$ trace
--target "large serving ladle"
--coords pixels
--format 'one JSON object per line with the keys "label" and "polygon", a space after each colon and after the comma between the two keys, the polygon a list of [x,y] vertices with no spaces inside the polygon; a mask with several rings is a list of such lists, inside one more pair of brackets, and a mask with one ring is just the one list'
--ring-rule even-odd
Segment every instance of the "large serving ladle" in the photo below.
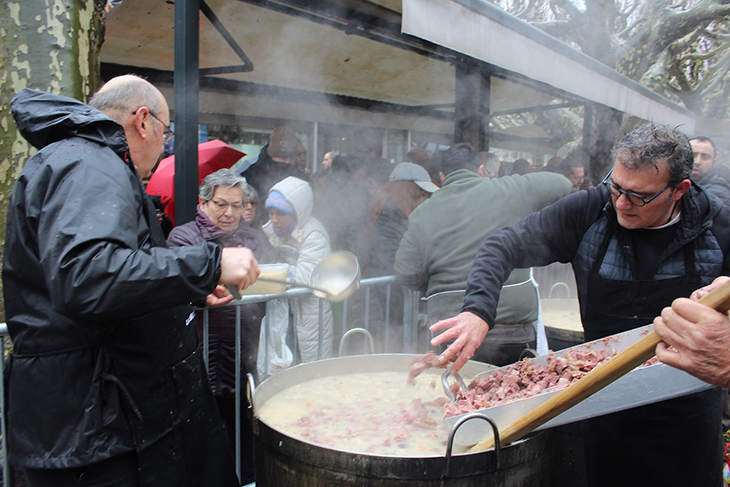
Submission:
{"label": "large serving ladle", "polygon": [[[313,294],[318,297],[333,302],[342,302],[359,289],[360,275],[359,263],[355,255],[347,251],[336,251],[324,258],[315,268],[312,273],[308,284],[282,279],[277,279],[259,276],[258,281],[278,283],[293,287],[301,287],[311,289]],[[237,299],[241,299],[241,295],[238,289],[233,285],[226,285],[226,289]]]}

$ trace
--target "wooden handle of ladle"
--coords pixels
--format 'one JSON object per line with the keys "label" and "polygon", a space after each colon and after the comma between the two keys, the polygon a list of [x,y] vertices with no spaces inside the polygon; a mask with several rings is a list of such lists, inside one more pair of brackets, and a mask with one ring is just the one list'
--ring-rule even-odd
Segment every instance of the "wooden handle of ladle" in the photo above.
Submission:
{"label": "wooden handle of ladle", "polygon": [[[538,427],[562,413],[627,373],[655,355],[655,347],[662,340],[654,330],[641,339],[586,375],[531,411],[516,420],[499,432],[500,444],[505,445],[521,438]],[[699,300],[700,303],[726,313],[730,308],[730,280],[715,289]],[[470,451],[479,451],[494,448],[494,437],[491,436],[471,448]]]}

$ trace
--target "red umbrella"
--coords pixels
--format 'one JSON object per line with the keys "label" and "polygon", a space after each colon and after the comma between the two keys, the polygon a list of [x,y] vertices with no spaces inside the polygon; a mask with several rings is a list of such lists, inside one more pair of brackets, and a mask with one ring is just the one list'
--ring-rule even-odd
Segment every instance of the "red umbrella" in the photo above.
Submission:
{"label": "red umbrella", "polygon": [[[198,145],[198,158],[199,172],[198,185],[208,175],[220,169],[231,167],[246,154],[235,149],[221,140],[212,140]],[[161,196],[161,200],[165,207],[165,212],[170,218],[174,225],[174,188],[175,160],[174,155],[162,160],[150,180],[146,188],[147,194]]]}

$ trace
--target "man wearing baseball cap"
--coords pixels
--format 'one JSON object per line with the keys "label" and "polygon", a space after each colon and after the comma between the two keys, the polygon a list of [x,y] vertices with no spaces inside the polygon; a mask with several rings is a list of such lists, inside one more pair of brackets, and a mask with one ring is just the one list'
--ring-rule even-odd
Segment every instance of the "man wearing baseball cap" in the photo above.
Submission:
{"label": "man wearing baseball cap", "polygon": [[[360,261],[364,277],[372,277],[394,274],[395,255],[402,237],[408,227],[408,219],[413,210],[439,188],[432,182],[425,168],[413,163],[404,162],[399,164],[392,170],[388,181],[379,197],[375,200],[367,224],[366,235]],[[377,342],[382,343],[382,351],[394,351],[400,348],[403,334],[402,329],[403,298],[400,290],[391,293],[389,321],[385,321],[386,311],[383,305],[386,301],[386,292],[381,289],[372,289],[369,330],[373,335]]]}
{"label": "man wearing baseball cap", "polygon": [[[481,162],[479,155],[471,145],[463,143],[452,146],[441,157],[442,188],[410,215],[408,229],[402,239],[395,260],[395,272],[403,286],[425,292],[429,325],[460,312],[463,302],[468,274],[479,246],[492,232],[550,204],[570,192],[571,184],[564,176],[547,172],[540,172],[494,179],[480,177],[478,173]],[[548,349],[543,336],[542,347],[536,347],[541,329],[538,322],[538,297],[528,269],[517,269],[512,274],[500,293],[497,324],[477,352],[473,359],[499,365],[505,365],[516,361],[524,348]],[[418,351],[425,352],[429,347],[430,332],[425,327],[419,331]]]}
{"label": "man wearing baseball cap", "polygon": [[434,192],[439,188],[432,181],[427,171],[421,166],[414,163],[404,162],[395,167],[391,173],[388,181],[412,181],[421,189],[429,194]]}

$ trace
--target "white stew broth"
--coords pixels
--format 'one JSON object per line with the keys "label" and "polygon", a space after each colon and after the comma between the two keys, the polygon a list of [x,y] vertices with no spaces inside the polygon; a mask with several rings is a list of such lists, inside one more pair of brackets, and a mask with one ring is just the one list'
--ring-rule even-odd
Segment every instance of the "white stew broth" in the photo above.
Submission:
{"label": "white stew broth", "polygon": [[441,385],[440,375],[425,373],[417,377],[415,386],[406,384],[407,372],[375,372],[340,375],[316,379],[289,388],[270,398],[258,411],[259,418],[273,428],[291,437],[339,450],[380,455],[413,456],[444,456],[448,433],[443,417],[443,406],[448,400]]}

